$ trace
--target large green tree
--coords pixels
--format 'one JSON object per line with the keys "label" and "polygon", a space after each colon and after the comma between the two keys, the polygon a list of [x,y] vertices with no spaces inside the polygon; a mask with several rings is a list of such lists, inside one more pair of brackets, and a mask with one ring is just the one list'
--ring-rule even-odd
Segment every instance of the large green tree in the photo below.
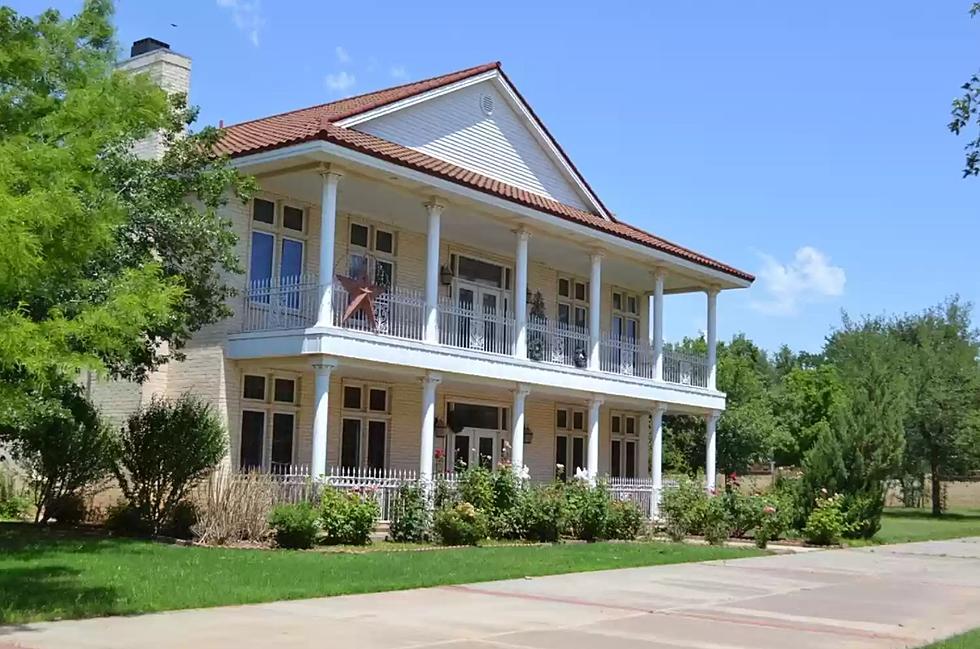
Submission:
{"label": "large green tree", "polygon": [[[178,351],[192,332],[227,315],[226,299],[231,291],[224,278],[238,270],[230,225],[218,216],[218,207],[230,197],[246,198],[252,184],[211,153],[218,133],[209,127],[193,134],[187,130],[195,115],[181,95],[170,97],[143,75],[132,76],[115,70],[117,54],[111,22],[113,6],[109,0],[87,0],[78,15],[67,18],[50,9],[36,18],[23,17],[6,7],[0,8],[0,230],[0,391],[9,411],[25,392],[25,384],[33,390],[50,377],[69,376],[84,368],[138,380]],[[135,142],[159,132],[170,148],[161,160],[140,160],[132,153]]]}
{"label": "large green tree", "polygon": [[[952,101],[952,119],[948,126],[949,130],[958,135],[974,129],[975,134],[973,138],[968,141],[965,147],[966,151],[965,165],[963,171],[964,177],[980,175],[980,73],[974,73],[961,88],[963,94]],[[972,3],[970,10],[971,17],[980,14],[980,3]]]}
{"label": "large green tree", "polygon": [[898,319],[892,325],[893,332],[905,348],[905,373],[909,388],[910,403],[906,419],[906,470],[918,475],[929,474],[931,483],[931,502],[933,514],[940,515],[943,506],[942,482],[980,467],[980,344],[980,333],[971,326],[970,307],[952,297],[944,303],[919,314]]}

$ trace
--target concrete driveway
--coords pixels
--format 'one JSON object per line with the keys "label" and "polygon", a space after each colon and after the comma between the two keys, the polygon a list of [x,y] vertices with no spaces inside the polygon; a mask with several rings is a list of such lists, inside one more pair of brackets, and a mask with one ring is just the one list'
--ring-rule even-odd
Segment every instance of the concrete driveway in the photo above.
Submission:
{"label": "concrete driveway", "polygon": [[785,649],[910,647],[980,626],[980,538],[787,555],[730,561],[609,571],[365,595],[194,610],[139,616],[0,627],[0,643],[39,649],[108,648],[257,648],[340,647],[397,649],[402,647],[560,649],[607,647],[618,649],[720,648]]}

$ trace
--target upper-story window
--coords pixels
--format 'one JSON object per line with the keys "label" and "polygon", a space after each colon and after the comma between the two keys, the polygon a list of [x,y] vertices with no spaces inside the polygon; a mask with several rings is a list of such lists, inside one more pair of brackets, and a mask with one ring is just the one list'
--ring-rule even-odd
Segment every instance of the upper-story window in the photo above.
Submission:
{"label": "upper-story window", "polygon": [[611,332],[614,339],[635,342],[639,337],[639,297],[635,294],[615,289],[612,293],[612,303]]}
{"label": "upper-story window", "polygon": [[251,236],[250,245],[249,281],[253,285],[271,284],[282,281],[295,281],[303,272],[306,250],[307,228],[307,212],[301,207],[282,202],[275,202],[255,197],[252,202]]}
{"label": "upper-story window", "polygon": [[395,271],[396,239],[394,231],[357,221],[350,221],[348,235],[348,273],[350,277],[359,278],[366,277],[372,279],[377,285],[390,286],[394,283]]}
{"label": "upper-story window", "polygon": [[243,376],[242,393],[242,409],[239,457],[239,467],[244,470],[269,468],[274,474],[287,472],[294,459],[295,446],[294,442],[299,398],[298,382],[295,377],[265,374],[247,374]]}
{"label": "upper-story window", "polygon": [[557,288],[558,302],[558,323],[565,326],[573,326],[578,329],[585,331],[588,327],[589,297],[589,284],[585,281],[574,277],[559,276]]}

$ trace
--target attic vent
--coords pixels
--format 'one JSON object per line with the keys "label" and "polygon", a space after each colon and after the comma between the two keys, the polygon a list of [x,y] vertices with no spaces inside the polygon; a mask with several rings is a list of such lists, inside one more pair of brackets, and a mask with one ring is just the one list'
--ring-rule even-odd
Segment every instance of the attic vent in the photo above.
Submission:
{"label": "attic vent", "polygon": [[492,115],[494,108],[494,101],[492,97],[488,95],[482,95],[480,98],[480,107],[483,113],[488,116]]}

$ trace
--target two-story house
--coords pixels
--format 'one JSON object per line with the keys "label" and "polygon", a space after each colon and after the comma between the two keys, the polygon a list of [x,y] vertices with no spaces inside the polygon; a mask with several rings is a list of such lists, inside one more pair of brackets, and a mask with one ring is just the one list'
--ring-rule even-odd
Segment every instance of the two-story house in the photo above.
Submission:
{"label": "two-story house", "polygon": [[[719,291],[750,286],[753,276],[625,223],[609,211],[496,62],[429,79],[226,127],[220,148],[241,171],[255,176],[261,189],[250,203],[227,206],[247,274],[233,279],[240,292],[233,318],[198,334],[187,349],[187,361],[165,367],[151,382],[151,390],[173,395],[188,390],[211,399],[228,420],[231,465],[286,473],[301,465],[320,476],[334,467],[416,472],[421,479],[475,462],[493,468],[506,459],[540,481],[582,473],[649,480],[655,494],[660,488],[663,413],[695,414],[705,420],[708,486],[714,483],[715,424],[726,399],[715,387],[716,298]],[[702,358],[664,350],[662,328],[665,296],[694,292],[705,296],[708,354]],[[172,80],[170,91],[189,81],[190,61],[157,42],[122,65]],[[187,75],[168,75],[172,65],[186,68]]]}

